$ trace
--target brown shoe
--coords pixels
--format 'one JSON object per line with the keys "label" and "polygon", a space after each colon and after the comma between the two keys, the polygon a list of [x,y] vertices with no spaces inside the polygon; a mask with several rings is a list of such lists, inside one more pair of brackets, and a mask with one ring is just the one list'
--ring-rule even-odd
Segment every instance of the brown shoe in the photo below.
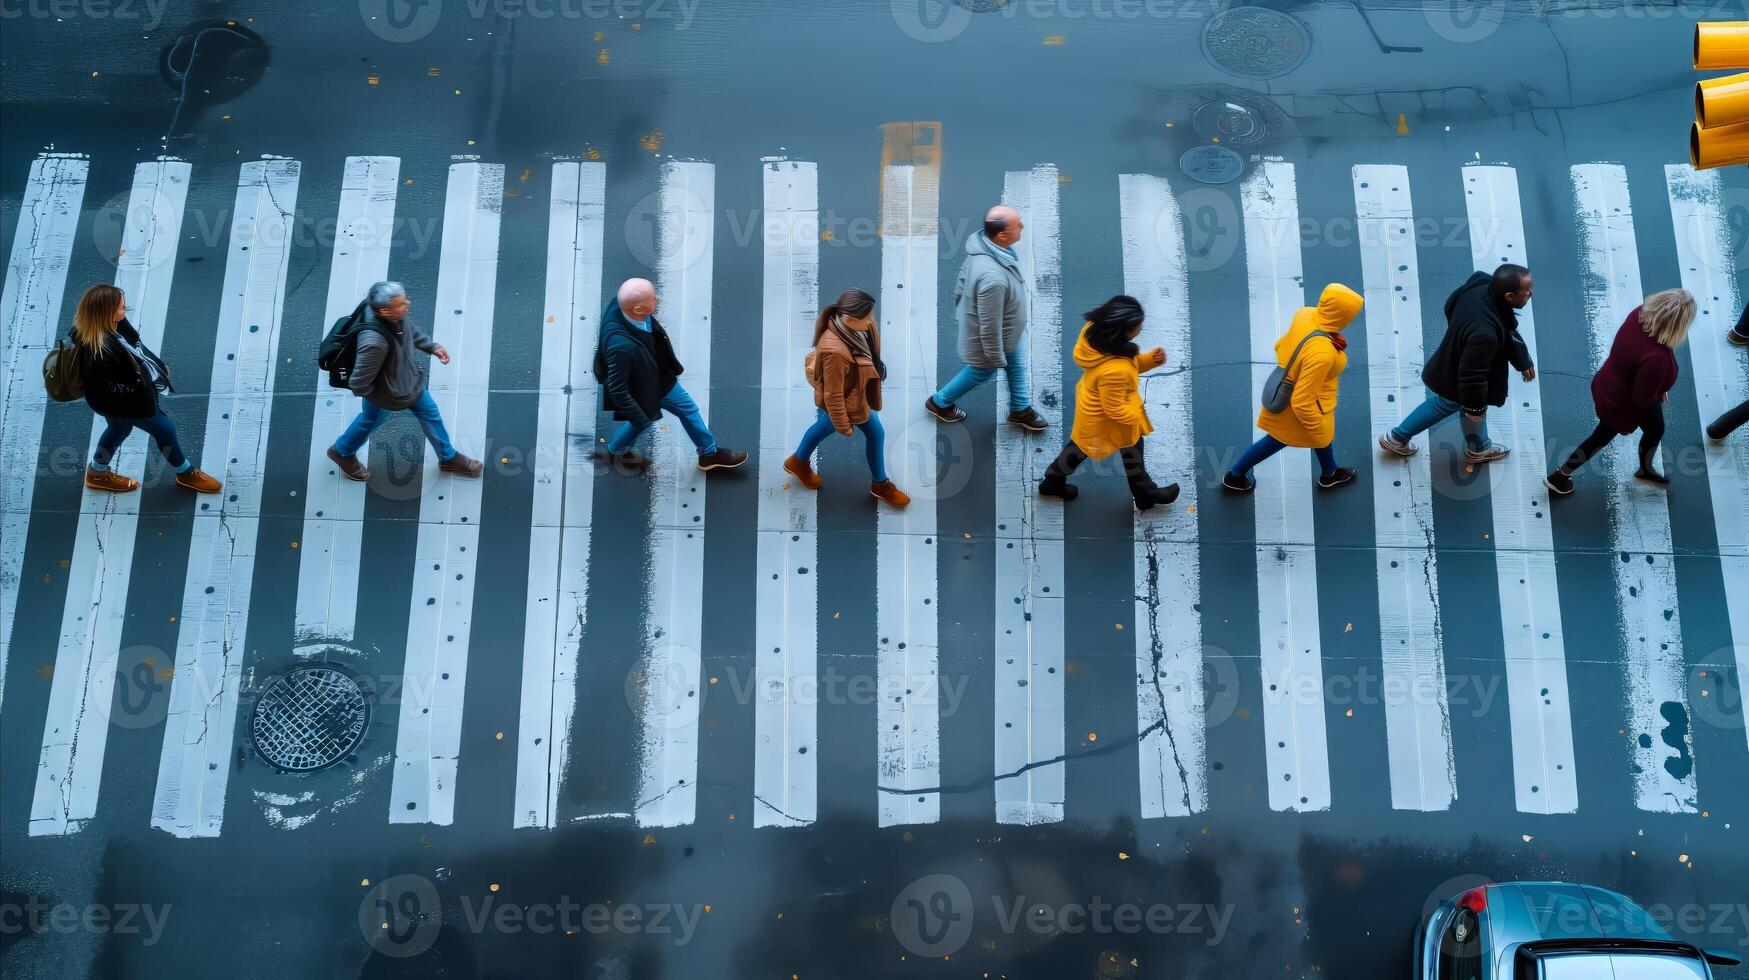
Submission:
{"label": "brown shoe", "polygon": [[350,456],[340,454],[335,448],[329,447],[326,452],[327,457],[334,462],[342,474],[348,479],[360,482],[368,481],[370,474],[369,469],[358,460],[356,455]]}
{"label": "brown shoe", "polygon": [[437,467],[441,472],[468,478],[479,478],[483,471],[483,465],[480,461],[459,453],[447,460],[440,460]]}
{"label": "brown shoe", "polygon": [[911,498],[896,486],[891,480],[871,483],[871,495],[878,499],[883,501],[896,508],[903,509],[911,502]]}
{"label": "brown shoe", "polygon": [[186,472],[177,474],[174,481],[178,484],[197,493],[212,494],[219,493],[222,489],[222,484],[198,468],[193,468]]}
{"label": "brown shoe", "polygon": [[782,466],[784,470],[792,475],[806,488],[811,490],[818,489],[823,483],[822,479],[811,468],[808,462],[791,455],[783,461]]}
{"label": "brown shoe", "polygon": [[84,485],[89,488],[114,493],[125,493],[139,489],[139,482],[111,470],[99,471],[88,467],[85,474]]}

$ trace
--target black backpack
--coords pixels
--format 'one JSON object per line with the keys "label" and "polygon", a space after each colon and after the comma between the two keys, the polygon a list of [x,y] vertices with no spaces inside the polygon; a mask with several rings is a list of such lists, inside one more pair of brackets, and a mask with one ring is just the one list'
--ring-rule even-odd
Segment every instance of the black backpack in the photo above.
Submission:
{"label": "black backpack", "polygon": [[336,320],[321,341],[318,350],[318,367],[328,373],[328,382],[331,387],[350,390],[350,378],[354,368],[359,335],[366,330],[382,332],[380,326],[368,314],[368,301],[361,304],[350,314]]}

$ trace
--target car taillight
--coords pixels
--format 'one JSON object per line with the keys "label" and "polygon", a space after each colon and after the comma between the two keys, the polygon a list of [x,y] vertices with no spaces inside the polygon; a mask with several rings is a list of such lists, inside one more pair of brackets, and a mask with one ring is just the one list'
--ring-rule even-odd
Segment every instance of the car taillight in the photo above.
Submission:
{"label": "car taillight", "polygon": [[1479,915],[1487,910],[1486,886],[1471,889],[1459,897],[1456,904],[1460,908],[1467,909]]}

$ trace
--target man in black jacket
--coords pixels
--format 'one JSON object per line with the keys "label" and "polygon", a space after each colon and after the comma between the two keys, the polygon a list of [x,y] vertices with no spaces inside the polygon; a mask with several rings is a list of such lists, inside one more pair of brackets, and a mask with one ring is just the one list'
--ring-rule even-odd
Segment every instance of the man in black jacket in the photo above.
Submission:
{"label": "man in black jacket", "polygon": [[631,448],[638,436],[665,410],[678,418],[697,450],[700,470],[740,467],[747,459],[746,453],[719,447],[694,399],[677,381],[683,370],[665,331],[653,315],[658,301],[653,284],[644,278],[627,279],[604,312],[593,372],[602,386],[603,408],[622,423],[607,443],[605,456],[624,472],[642,472],[652,462]]}
{"label": "man in black jacket", "polygon": [[1485,424],[1487,406],[1504,406],[1508,388],[1507,365],[1517,369],[1527,383],[1537,376],[1528,348],[1517,330],[1517,311],[1527,305],[1532,295],[1532,275],[1526,267],[1504,263],[1491,274],[1478,272],[1451,294],[1444,307],[1449,329],[1425,366],[1422,378],[1428,390],[1428,398],[1395,428],[1378,438],[1380,447],[1387,451],[1407,458],[1419,450],[1409,439],[1449,416],[1459,412],[1466,441],[1466,461],[1477,464],[1500,460],[1510,450],[1489,440]]}

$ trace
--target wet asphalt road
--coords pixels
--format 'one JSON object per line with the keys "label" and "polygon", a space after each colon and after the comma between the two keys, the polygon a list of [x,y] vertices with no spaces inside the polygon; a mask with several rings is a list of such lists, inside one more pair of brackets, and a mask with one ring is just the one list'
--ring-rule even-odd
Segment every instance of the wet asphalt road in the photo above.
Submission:
{"label": "wet asphalt road", "polygon": [[[95,820],[68,837],[26,834],[79,500],[75,463],[90,423],[82,404],[49,407],[30,529],[25,551],[0,737],[0,961],[6,976],[1164,977],[1402,976],[1416,912],[1461,877],[1583,879],[1680,912],[1677,929],[1704,946],[1749,945],[1749,766],[1706,473],[1678,466],[1669,502],[1691,697],[1718,695],[1692,727],[1700,814],[1642,813],[1631,794],[1606,503],[1595,487],[1554,512],[1579,791],[1578,813],[1537,817],[1516,810],[1487,497],[1449,458],[1454,432],[1436,430],[1435,499],[1458,798],[1445,813],[1392,810],[1378,669],[1373,510],[1365,490],[1315,501],[1324,668],[1328,698],[1331,810],[1284,814],[1267,805],[1251,506],[1216,494],[1222,461],[1252,437],[1246,257],[1235,207],[1191,214],[1196,426],[1203,594],[1210,699],[1208,811],[1144,821],[1137,798],[1131,524],[1120,481],[1088,476],[1067,518],[1066,791],[1062,824],[1013,828],[992,821],[993,392],[971,397],[963,489],[940,503],[942,821],[877,829],[875,707],[866,696],[821,708],[819,820],[806,829],[752,828],[754,470],[714,479],[709,496],[703,673],[724,679],[702,701],[697,823],[650,831],[619,818],[513,832],[511,822],[532,478],[525,467],[488,473],[454,824],[387,824],[395,712],[380,710],[355,760],[311,777],[288,777],[239,755],[218,838],[182,840],[149,829],[166,685],[121,677]],[[605,283],[645,273],[651,247],[643,225],[664,159],[707,159],[717,165],[711,424],[727,444],[753,449],[759,430],[760,157],[817,161],[822,217],[840,231],[820,249],[820,292],[880,285],[878,125],[902,119],[942,123],[940,309],[948,309],[958,241],[1000,190],[1002,173],[1048,161],[1060,168],[1065,321],[1123,287],[1116,175],[1152,172],[1184,194],[1195,107],[1238,90],[1273,107],[1265,139],[1244,148],[1296,166],[1301,213],[1323,230],[1303,242],[1306,284],[1361,280],[1358,252],[1327,229],[1353,210],[1351,165],[1400,162],[1416,177],[1416,214],[1441,230],[1418,248],[1425,322],[1472,266],[1458,168],[1474,159],[1517,167],[1533,261],[1545,415],[1553,441],[1567,447],[1590,429],[1588,352],[1568,166],[1602,159],[1626,165],[1647,291],[1678,282],[1662,167],[1684,159],[1689,102],[1688,36],[1700,5],[1560,10],[1513,2],[1481,29],[1415,3],[1366,3],[1378,44],[1352,3],[1287,4],[1312,32],[1305,63],[1270,81],[1218,72],[1198,41],[1210,3],[1159,5],[1136,17],[1072,3],[922,20],[904,3],[701,3],[521,8],[455,3],[386,13],[372,0],[291,7],[261,3],[57,10],[9,3],[0,34],[0,246],[11,254],[29,163],[42,150],[84,153],[91,162],[63,310],[87,283],[111,279],[118,217],[136,163],[169,153],[194,165],[163,354],[180,372],[172,410],[190,447],[200,446],[237,164],[270,153],[304,164],[287,286],[247,656],[262,676],[289,665],[311,401],[307,373],[318,340],[343,158],[377,153],[402,159],[392,273],[428,311],[437,278],[445,170],[458,155],[505,164],[487,457],[533,451],[551,160],[574,155],[607,163]],[[639,481],[598,475],[590,602],[566,803],[583,813],[631,810],[638,724],[626,694],[645,625],[635,612],[646,503]],[[820,496],[819,651],[849,686],[874,674],[874,510],[854,493]],[[161,478],[146,487],[122,639],[124,664],[175,650],[194,504]],[[401,417],[379,434],[363,544],[367,557],[410,554],[418,533],[417,430]],[[398,565],[368,579],[351,666],[381,685],[401,669],[413,581]],[[219,69],[196,62],[185,97],[158,64],[178,36],[231,19],[261,39]],[[904,921],[909,897],[937,913],[934,874],[957,878],[971,928],[944,957]],[[1347,372],[1336,445],[1361,469],[1372,439],[1362,356]],[[15,925],[18,910],[61,904],[134,915],[128,926]],[[1074,906],[1171,910],[1140,929],[1075,928]],[[1694,388],[1680,383],[1669,407],[1671,452],[1701,440]],[[862,480],[858,447],[832,442],[820,464],[829,485]],[[391,907],[414,912],[385,936],[369,929],[386,882]],[[1011,917],[1034,902],[1071,917],[1039,930]],[[1723,174],[1733,218],[1749,203],[1749,175]],[[944,311],[939,363],[950,371],[956,346]]]}

